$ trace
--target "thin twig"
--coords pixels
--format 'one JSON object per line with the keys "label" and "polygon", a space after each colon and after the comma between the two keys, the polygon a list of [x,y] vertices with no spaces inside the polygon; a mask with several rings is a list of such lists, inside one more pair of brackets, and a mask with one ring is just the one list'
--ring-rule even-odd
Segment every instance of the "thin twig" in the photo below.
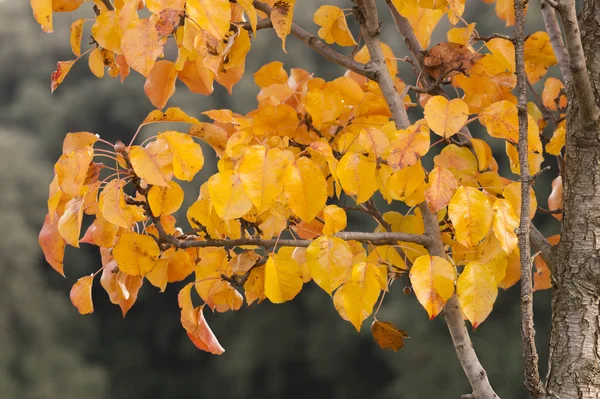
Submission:
{"label": "thin twig", "polygon": [[518,244],[520,252],[521,282],[521,331],[523,343],[524,363],[525,385],[533,398],[540,399],[545,397],[545,388],[540,377],[538,365],[539,359],[535,343],[535,330],[533,316],[533,295],[531,249],[529,240],[530,236],[530,198],[531,180],[528,157],[528,122],[527,99],[527,79],[525,68],[524,48],[525,44],[524,25],[524,3],[520,0],[514,1],[515,18],[514,41],[517,84],[519,139],[518,144],[518,152],[520,167],[521,197],[520,223],[518,233]]}

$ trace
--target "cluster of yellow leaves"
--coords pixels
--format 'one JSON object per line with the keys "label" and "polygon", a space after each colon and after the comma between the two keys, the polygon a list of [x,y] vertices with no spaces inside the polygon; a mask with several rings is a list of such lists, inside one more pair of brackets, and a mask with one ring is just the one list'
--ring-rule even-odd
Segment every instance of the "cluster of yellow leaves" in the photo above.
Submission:
{"label": "cluster of yellow leaves", "polygon": [[[476,118],[493,138],[504,140],[512,172],[518,174],[518,120],[516,103],[514,45],[498,37],[486,42],[487,53],[479,54],[470,45],[476,24],[450,29],[447,42],[437,44],[424,54],[424,68],[433,78],[448,81],[461,92],[457,98],[423,95],[419,99],[425,116],[404,129],[397,129],[378,84],[350,71],[328,82],[296,67],[287,72],[280,61],[263,65],[253,76],[259,89],[257,108],[243,116],[228,110],[203,111],[203,122],[174,107],[161,112],[174,93],[177,80],[204,96],[212,93],[214,80],[229,90],[241,79],[259,17],[264,18],[250,0],[116,0],[112,11],[101,0],[93,0],[98,12],[90,31],[96,45],[82,53],[81,47],[85,18],[72,23],[70,41],[75,60],[60,62],[52,77],[52,91],[58,87],[78,59],[89,53],[88,65],[94,75],[126,78],[131,68],[145,77],[144,91],[156,109],[141,123],[177,122],[190,124],[188,132],[164,131],[138,145],[117,144],[109,150],[99,147],[108,143],[88,131],[67,134],[49,191],[48,213],[38,239],[48,263],[62,275],[65,245],[93,244],[101,248],[102,269],[78,280],[71,290],[71,300],[81,314],[94,312],[91,294],[94,277],[101,271],[100,281],[111,302],[120,306],[124,316],[134,303],[145,279],[163,292],[168,284],[193,279],[179,293],[182,324],[196,347],[219,355],[224,351],[205,321],[203,309],[224,312],[267,299],[276,304],[292,300],[311,279],[331,297],[335,309],[358,330],[371,314],[381,293],[393,278],[407,273],[416,296],[432,320],[456,294],[463,314],[475,328],[490,314],[499,288],[514,286],[520,275],[516,231],[520,210],[520,183],[501,177],[488,142],[473,138],[468,147],[453,140]],[[354,200],[358,209],[365,209],[375,195],[413,207],[425,201],[438,220],[448,258],[432,256],[419,244],[400,242],[393,245],[368,245],[335,236],[347,226],[346,210],[332,203],[343,195]],[[464,1],[392,0],[397,11],[409,21],[423,47],[429,47],[430,36],[444,13],[454,26],[464,13]],[[548,121],[536,104],[528,104],[528,149],[531,174],[539,172],[544,153],[562,155],[567,127],[559,122],[544,150],[540,136]],[[313,15],[319,37],[329,44],[356,46],[342,9],[326,4]],[[556,62],[547,33],[535,32],[525,42],[526,73],[531,84],[539,82]],[[181,182],[191,182],[205,164],[199,139],[213,148],[218,158],[217,171],[201,185],[197,199],[185,212],[189,227],[181,227],[175,219],[185,199]],[[84,0],[31,0],[35,18],[45,31],[52,31],[52,12],[75,11]],[[386,212],[375,231],[382,232],[386,223],[393,232],[424,234],[420,209],[408,214]],[[273,27],[284,44],[291,31],[295,0],[268,0]],[[563,86],[556,78],[546,78],[540,107],[561,117],[567,107]],[[221,240],[276,240],[292,232],[311,242],[302,247],[283,247],[273,251],[249,245],[223,245]],[[407,333],[377,319],[371,327],[375,340],[384,348],[399,350]],[[399,93],[407,86],[398,76],[397,59],[388,45],[380,43],[387,67]],[[548,267],[536,258],[535,289],[551,287]],[[433,158],[433,169],[427,171],[420,160],[430,152],[432,134],[446,145]],[[509,24],[513,24],[512,0],[497,0],[496,11]],[[561,209],[562,179],[555,179],[548,207]],[[164,59],[164,47],[170,39],[177,46],[177,59]],[[367,47],[360,48],[353,57],[364,64],[370,59]],[[84,234],[80,234],[85,214],[94,218]],[[530,218],[534,217],[538,205],[532,189]],[[205,304],[193,306],[192,289]],[[415,105],[407,95],[404,106]]]}

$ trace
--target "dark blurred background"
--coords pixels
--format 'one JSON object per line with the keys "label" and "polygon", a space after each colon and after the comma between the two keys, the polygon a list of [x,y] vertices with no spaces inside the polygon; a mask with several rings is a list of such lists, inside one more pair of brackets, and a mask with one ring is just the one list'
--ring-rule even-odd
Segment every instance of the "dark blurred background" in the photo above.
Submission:
{"label": "dark blurred background", "polygon": [[[206,314],[211,327],[227,351],[220,357],[196,350],[180,325],[176,285],[170,285],[164,294],[146,283],[137,302],[124,320],[118,307],[112,305],[98,283],[93,291],[95,313],[81,317],[69,302],[69,289],[78,277],[98,270],[99,258],[96,247],[67,248],[64,280],[45,263],[36,239],[43,221],[53,164],[60,154],[62,139],[67,132],[91,131],[110,141],[128,140],[152,107],[143,92],[143,78],[134,72],[123,84],[107,76],[101,82],[90,73],[85,58],[78,62],[60,88],[50,95],[50,75],[59,60],[73,59],[68,42],[69,24],[77,18],[93,16],[90,2],[74,15],[55,15],[55,34],[45,35],[33,19],[28,0],[0,0],[0,233],[0,398],[9,399],[263,398],[457,398],[470,391],[456,357],[442,317],[431,322],[414,297],[401,293],[405,282],[398,281],[387,296],[378,318],[394,323],[412,336],[398,354],[380,350],[371,338],[366,320],[360,334],[337,314],[329,296],[310,282],[294,301],[278,306],[266,302],[225,314]],[[243,113],[254,108],[257,91],[251,76],[265,63],[279,58],[287,69],[298,66],[329,80],[345,72],[323,60],[294,38],[288,39],[288,55],[282,53],[279,39],[270,31],[260,31],[249,56],[244,79],[234,88],[233,97],[219,86],[210,98],[192,94],[181,84],[169,103],[199,117],[201,111],[224,107]],[[527,398],[522,380],[518,285],[506,291],[501,290],[493,313],[471,336],[497,394],[504,398]],[[481,36],[496,31],[507,32],[491,5],[469,0],[464,18],[470,22],[476,21]],[[546,370],[549,318],[549,292],[535,293],[536,323],[542,373]],[[311,15],[322,2],[317,0],[298,0],[294,20],[316,34]],[[384,39],[400,58],[408,54],[389,19],[383,20]],[[535,183],[539,202],[544,207],[555,165]],[[532,1],[527,18],[527,33],[542,29],[538,1]],[[189,206],[201,182],[215,170],[210,155],[202,176],[189,187]],[[547,235],[558,231],[558,221],[537,216],[535,221]],[[502,143],[498,141],[493,145],[506,177],[511,177]],[[432,44],[443,41],[448,24],[445,16],[432,36]],[[411,70],[402,65],[401,75],[407,82],[414,82]],[[373,223],[353,220],[356,228],[373,229]],[[330,1],[326,2],[350,8],[351,1]],[[420,118],[417,111],[411,111],[413,120]]]}

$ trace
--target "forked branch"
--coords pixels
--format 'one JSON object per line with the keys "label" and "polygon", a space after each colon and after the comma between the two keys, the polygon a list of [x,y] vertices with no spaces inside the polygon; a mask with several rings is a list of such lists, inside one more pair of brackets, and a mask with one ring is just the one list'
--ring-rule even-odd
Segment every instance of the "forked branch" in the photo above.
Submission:
{"label": "forked branch", "polygon": [[[398,93],[395,88],[392,78],[386,66],[381,49],[379,39],[379,23],[375,0],[358,0],[360,14],[358,16],[361,27],[361,35],[368,48],[372,63],[376,69],[375,79],[379,85],[391,111],[397,128],[406,128],[410,124],[403,104]],[[472,387],[474,396],[479,399],[493,399],[498,397],[489,383],[486,372],[479,361],[475,352],[464,322],[457,299],[454,294],[445,306],[444,317],[449,329],[457,355],[465,373]],[[423,219],[425,231],[425,235],[431,239],[431,244],[428,248],[430,254],[435,256],[446,257],[442,242],[437,219],[430,211],[425,202],[419,205]]]}

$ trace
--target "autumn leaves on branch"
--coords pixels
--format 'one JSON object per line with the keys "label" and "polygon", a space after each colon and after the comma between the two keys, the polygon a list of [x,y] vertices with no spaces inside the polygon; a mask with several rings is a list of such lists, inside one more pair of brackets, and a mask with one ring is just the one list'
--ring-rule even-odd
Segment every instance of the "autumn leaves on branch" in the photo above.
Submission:
{"label": "autumn leaves on branch", "polygon": [[[449,29],[446,41],[429,48],[430,34],[444,14],[454,26],[461,22],[465,1],[441,2],[387,0],[388,8],[411,53],[416,83],[408,86],[398,75],[398,58],[380,38],[381,25],[375,0],[360,0],[351,11],[323,4],[313,16],[319,28],[316,37],[292,22],[296,1],[206,0],[95,0],[96,15],[90,30],[94,42],[86,52],[80,51],[86,19],[73,22],[69,41],[76,59],[60,62],[52,77],[52,91],[62,83],[75,62],[86,55],[93,74],[126,79],[132,69],[147,78],[143,89],[157,110],[149,114],[128,144],[108,142],[89,132],[67,134],[50,189],[48,212],[39,240],[49,263],[63,275],[64,246],[85,243],[100,246],[103,267],[75,283],[70,297],[81,313],[92,313],[91,288],[97,273],[112,302],[128,312],[145,280],[163,291],[170,282],[189,281],[179,293],[182,325],[196,346],[215,354],[224,351],[205,321],[203,307],[222,312],[267,299],[277,304],[293,299],[311,279],[331,296],[338,313],[358,330],[396,279],[405,278],[431,319],[443,311],[460,359],[477,398],[496,398],[470,342],[462,315],[476,328],[489,316],[500,288],[507,289],[521,279],[521,259],[530,259],[526,243],[519,252],[517,231],[524,233],[538,207],[529,176],[539,174],[546,155],[563,161],[566,99],[561,81],[547,77],[538,103],[526,102],[527,83],[536,84],[556,62],[547,32],[536,32],[522,39],[496,35],[481,39],[473,24]],[[193,92],[209,96],[216,82],[231,92],[243,75],[254,38],[272,27],[284,45],[291,34],[328,60],[346,69],[343,75],[329,82],[297,67],[287,71],[281,62],[266,63],[253,76],[259,89],[257,108],[244,116],[229,110],[206,110],[201,121],[176,108],[164,109],[180,80]],[[193,181],[205,165],[201,140],[218,156],[217,173],[205,179],[195,202],[186,210],[187,224],[175,219],[185,198],[180,182]],[[489,143],[471,136],[468,125],[478,122],[492,138],[503,140],[511,171],[522,178],[518,181],[501,176]],[[32,0],[34,15],[45,31],[52,31],[52,11],[71,11],[84,2]],[[375,317],[372,331],[380,345],[398,350],[406,333]],[[347,211],[369,214],[379,225],[373,232],[347,231]],[[185,131],[166,131],[136,143],[142,126],[163,122],[187,124]],[[497,0],[496,12],[510,26],[516,21],[511,1]],[[378,197],[390,204],[402,203],[411,209],[406,213],[380,212],[375,204]],[[541,260],[533,282],[540,288],[549,288],[549,270]],[[351,14],[359,22],[360,40],[356,40],[345,19]],[[548,242],[533,228],[532,241],[547,255]],[[411,123],[406,109],[422,106],[424,118]],[[163,57],[165,43],[174,42],[178,51],[174,60]],[[80,239],[84,214],[94,220]],[[195,290],[205,304],[194,307],[190,291]],[[450,84],[461,94],[453,99],[443,89]],[[354,48],[350,56],[336,50],[331,45]],[[547,126],[555,129],[551,139],[542,135]],[[432,152],[432,166],[421,159]]]}

